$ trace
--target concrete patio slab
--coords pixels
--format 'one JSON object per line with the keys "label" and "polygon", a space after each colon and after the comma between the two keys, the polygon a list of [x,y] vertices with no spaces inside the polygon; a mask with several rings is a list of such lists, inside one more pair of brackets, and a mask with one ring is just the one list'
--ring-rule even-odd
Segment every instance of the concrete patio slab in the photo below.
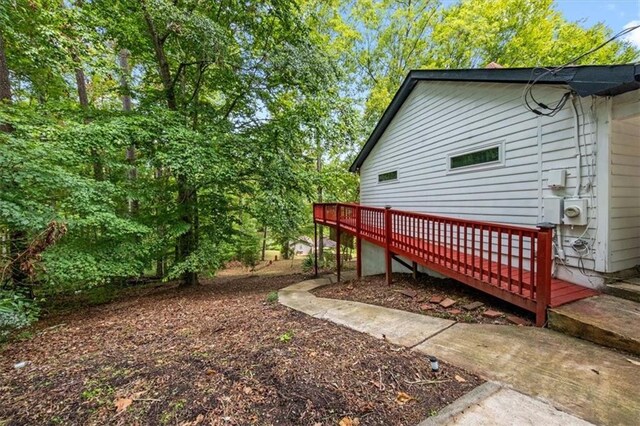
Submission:
{"label": "concrete patio slab", "polygon": [[379,338],[383,338],[394,344],[409,347],[415,346],[438,333],[453,325],[454,321],[427,316],[356,302],[316,297],[308,291],[335,281],[335,277],[324,277],[295,284],[279,291],[279,302],[288,307],[320,319],[324,319],[373,336]]}
{"label": "concrete patio slab", "polygon": [[536,328],[471,324],[457,324],[415,348],[422,353],[434,355],[458,366],[477,372],[487,378],[506,383],[521,392],[551,401],[555,407],[597,424],[624,425],[636,425],[640,416],[640,367],[629,362],[629,357],[596,345],[549,330]]}
{"label": "concrete patio slab", "polygon": [[330,284],[336,281],[333,281],[331,275],[326,277],[318,278],[304,281],[300,282],[279,290],[279,293],[292,292],[307,292],[319,287]]}
{"label": "concrete patio slab", "polygon": [[294,291],[284,291],[280,290],[278,293],[278,302],[287,307],[314,317],[321,314],[332,307],[330,304],[322,303],[318,303],[315,297],[306,292]]}
{"label": "concrete patio slab", "polygon": [[326,306],[327,310],[313,316],[318,318],[328,320],[355,330],[366,333],[378,338],[383,338],[392,343],[407,347],[413,347],[453,325],[454,321],[405,312],[357,302],[341,301],[332,299],[316,298],[316,303]]}
{"label": "concrete patio slab", "polygon": [[507,388],[502,387],[494,382],[487,382],[462,397],[439,412],[437,416],[431,417],[419,424],[419,426],[500,426],[523,425],[568,426],[588,426],[592,424],[556,409],[549,404]]}

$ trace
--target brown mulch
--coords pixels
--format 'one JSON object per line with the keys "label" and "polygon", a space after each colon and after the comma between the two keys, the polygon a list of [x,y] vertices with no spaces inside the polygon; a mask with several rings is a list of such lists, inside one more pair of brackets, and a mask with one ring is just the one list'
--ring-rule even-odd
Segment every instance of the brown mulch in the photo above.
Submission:
{"label": "brown mulch", "polygon": [[[416,424],[481,383],[481,378],[442,362],[440,373],[432,373],[426,357],[363,334],[302,314],[266,300],[270,292],[305,279],[299,272],[286,275],[234,275],[227,270],[227,275],[192,288],[162,287],[125,297],[116,302],[54,315],[40,322],[30,339],[9,344],[0,351],[0,425],[36,424],[217,425],[273,424],[290,425],[335,425],[348,417],[353,425]],[[19,361],[30,361],[23,369],[13,368]]]}
{"label": "brown mulch", "polygon": [[[442,279],[421,275],[415,280],[408,274],[394,274],[392,286],[387,286],[384,276],[377,276],[365,277],[360,280],[342,282],[319,288],[312,292],[317,296],[322,297],[355,301],[469,323],[477,323],[523,325],[529,326],[533,324],[533,315],[507,303],[450,279]],[[443,301],[448,298],[456,302],[447,308],[438,303],[438,298]],[[469,311],[463,307],[477,301],[483,305]],[[485,316],[485,312],[490,310],[498,312],[501,316],[489,318]]]}

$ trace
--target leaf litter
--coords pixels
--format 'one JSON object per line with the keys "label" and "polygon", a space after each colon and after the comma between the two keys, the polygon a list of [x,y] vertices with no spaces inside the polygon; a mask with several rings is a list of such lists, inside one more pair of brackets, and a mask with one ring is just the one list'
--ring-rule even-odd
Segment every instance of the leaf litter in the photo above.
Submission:
{"label": "leaf litter", "polygon": [[[47,333],[36,333],[31,340],[13,342],[3,348],[0,369],[0,423],[8,425],[56,423],[99,425],[107,424],[264,425],[406,425],[415,424],[483,382],[475,375],[442,362],[440,372],[433,373],[425,356],[368,336],[264,301],[270,292],[305,279],[303,275],[289,271],[289,275],[227,274],[198,286],[184,289],[171,284],[147,291],[134,292],[118,301],[105,305],[78,309],[44,319],[37,327]],[[17,370],[12,366],[25,358],[33,362],[28,368]],[[282,342],[279,338],[287,332],[296,337]],[[54,325],[62,323],[66,326],[50,329]]]}

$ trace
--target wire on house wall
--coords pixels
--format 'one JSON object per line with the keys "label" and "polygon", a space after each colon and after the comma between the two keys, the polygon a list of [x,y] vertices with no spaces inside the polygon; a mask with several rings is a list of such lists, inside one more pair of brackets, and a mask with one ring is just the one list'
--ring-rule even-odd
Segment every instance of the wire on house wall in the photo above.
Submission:
{"label": "wire on house wall", "polygon": [[[608,44],[625,35],[639,28],[640,25],[635,25],[622,30],[617,33],[610,38],[584,53],[572,59],[566,63],[558,67],[552,68],[533,68],[530,80],[525,87],[523,93],[523,101],[527,109],[538,115],[553,117],[563,108],[571,95],[571,91],[564,93],[562,97],[555,102],[546,104],[537,100],[534,95],[533,90],[535,85],[545,76],[550,74],[554,74],[562,70],[568,66],[575,63],[581,59],[599,50]],[[533,79],[535,71],[540,69],[545,71]]]}
{"label": "wire on house wall", "polygon": [[[571,99],[576,123],[575,123],[577,158],[576,162],[578,179],[574,193],[574,197],[580,197],[582,168],[580,138],[581,132],[584,140],[584,153],[590,157],[586,163],[588,176],[585,192],[589,195],[591,208],[595,208],[594,191],[594,185],[597,151],[593,128],[596,123],[594,111],[595,100],[592,96],[592,103],[589,113],[589,135],[592,145],[591,153],[588,152],[585,110],[580,97],[575,97],[575,92],[571,90],[564,93],[557,101],[544,103],[535,98],[534,89],[535,85],[545,76],[557,73],[568,66],[597,51],[613,41],[639,28],[640,25],[635,25],[619,32],[607,40],[584,53],[572,59],[563,65],[555,68],[534,68],[529,81],[524,88],[522,98],[526,108],[537,115],[552,117],[562,110],[570,98]],[[578,269],[591,282],[590,278],[597,275],[588,274],[584,264],[585,258],[590,255],[591,259],[595,261],[592,248],[595,240],[592,234],[587,237],[593,220],[593,214],[587,213],[589,218],[584,231],[578,238],[574,239],[570,246],[578,256]],[[554,275],[558,267],[555,260],[559,260],[562,265],[572,274],[565,261],[561,229],[557,229],[556,233],[557,243],[553,242],[554,252]],[[577,99],[581,110],[582,122],[580,122],[575,100]],[[534,79],[533,74],[539,69],[545,70]]]}

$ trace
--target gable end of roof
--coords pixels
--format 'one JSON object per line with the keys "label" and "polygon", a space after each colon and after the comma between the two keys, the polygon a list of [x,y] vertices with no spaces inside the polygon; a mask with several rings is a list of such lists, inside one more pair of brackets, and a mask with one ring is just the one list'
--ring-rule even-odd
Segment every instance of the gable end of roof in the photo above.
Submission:
{"label": "gable end of roof", "polygon": [[434,70],[414,70],[410,71],[355,160],[349,168],[350,172],[357,172],[360,168],[417,83],[421,81],[452,81],[526,84],[534,80],[544,73],[538,80],[536,84],[557,84],[568,85],[580,96],[614,96],[631,91],[640,89],[640,64],[625,64],[621,65],[587,66],[567,67],[553,73],[546,73],[547,68],[494,68],[472,69]]}

